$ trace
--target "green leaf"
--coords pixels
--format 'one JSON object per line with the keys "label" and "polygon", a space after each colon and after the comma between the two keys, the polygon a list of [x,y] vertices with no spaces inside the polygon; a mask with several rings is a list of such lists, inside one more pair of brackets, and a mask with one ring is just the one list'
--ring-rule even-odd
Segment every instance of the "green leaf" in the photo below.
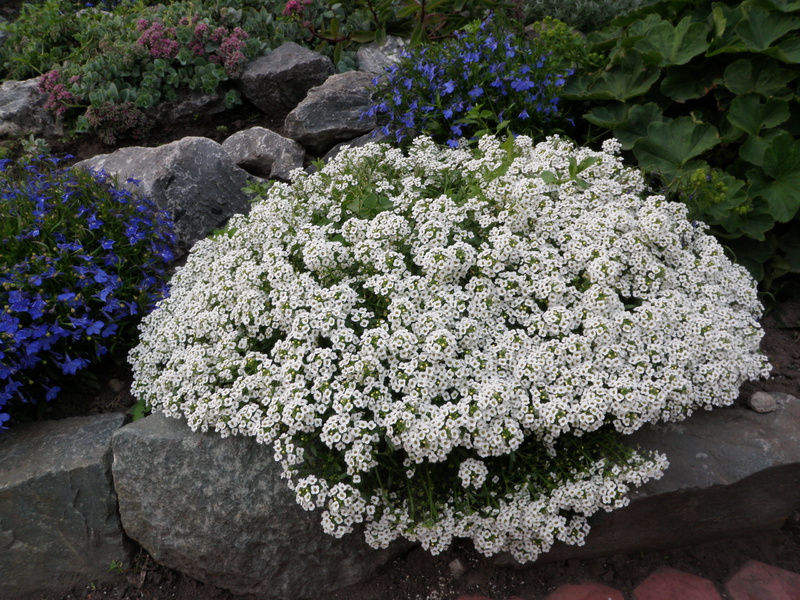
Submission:
{"label": "green leaf", "polygon": [[645,67],[641,56],[637,52],[622,58],[620,62],[606,71],[595,81],[589,84],[588,88],[582,96],[583,100],[615,100],[624,101],[631,98],[642,95],[650,89],[653,84],[659,77],[661,70],[656,67]]}
{"label": "green leaf", "polygon": [[660,87],[662,93],[674,101],[679,102],[703,97],[711,90],[714,84],[714,72],[706,67],[690,67],[673,67],[668,69]]}
{"label": "green leaf", "polygon": [[690,168],[696,168],[696,164],[690,163],[691,159],[696,157],[718,144],[720,140],[717,130],[713,126],[703,123],[695,123],[691,117],[682,117],[673,121],[651,123],[647,129],[647,136],[637,140],[633,146],[634,154],[643,168],[656,171],[668,177],[673,177]]}
{"label": "green leaf", "polygon": [[665,119],[661,108],[653,102],[643,105],[635,105],[629,110],[627,120],[621,125],[613,129],[613,134],[619,140],[624,150],[630,150],[638,139],[645,137],[650,124],[656,122],[663,122]]}
{"label": "green leaf", "polygon": [[663,21],[649,30],[646,37],[636,42],[634,47],[642,53],[658,53],[661,57],[660,66],[677,65],[684,65],[696,56],[706,51],[710,45],[707,40],[710,29],[706,24],[692,21],[691,17],[684,17],[674,28],[668,21]]}
{"label": "green leaf", "polygon": [[379,46],[384,44],[386,40],[386,29],[382,27],[377,29],[375,33],[375,43],[379,45]]}
{"label": "green leaf", "polygon": [[790,272],[796,273],[800,273],[800,235],[794,232],[790,232],[778,238],[778,247],[782,252],[788,263]]}
{"label": "green leaf", "polygon": [[757,137],[763,128],[771,128],[784,122],[789,119],[790,114],[788,101],[770,99],[762,104],[759,95],[755,94],[737,96],[732,102],[727,117],[728,121],[753,137]]}
{"label": "green leaf", "polygon": [[764,159],[764,155],[771,146],[773,139],[784,132],[779,130],[766,131],[764,136],[750,138],[739,148],[739,156],[744,160],[756,166],[763,166]]}
{"label": "green leaf", "polygon": [[800,10],[800,1],[794,0],[759,0],[759,3],[779,11],[782,12],[794,12]]}
{"label": "green leaf", "polygon": [[747,17],[736,26],[735,30],[748,50],[759,52],[767,49],[776,41],[788,32],[800,27],[800,19],[775,12],[770,12],[760,7],[752,7],[747,12]]}
{"label": "green leaf", "polygon": [[376,32],[370,31],[355,31],[350,34],[350,39],[358,43],[367,43],[375,41]]}
{"label": "green leaf", "polygon": [[747,59],[739,59],[729,65],[724,72],[723,84],[727,89],[736,94],[758,93],[766,97],[779,95],[786,92],[787,85],[797,77],[797,73],[781,67],[776,63],[768,59],[755,60]]}
{"label": "green leaf", "polygon": [[616,102],[605,105],[601,105],[593,108],[582,117],[591,123],[608,129],[612,129],[624,123],[627,118],[628,108],[623,102]]}
{"label": "green leaf", "polygon": [[792,37],[766,49],[760,53],[777,59],[789,64],[796,64],[800,63],[800,37]]}
{"label": "green leaf", "polygon": [[771,213],[775,220],[781,222],[787,222],[792,219],[800,208],[800,144],[800,140],[795,140],[788,132],[774,137],[770,146],[764,153],[763,170],[753,169],[747,173],[751,183],[750,191],[752,195],[760,195],[768,201]]}

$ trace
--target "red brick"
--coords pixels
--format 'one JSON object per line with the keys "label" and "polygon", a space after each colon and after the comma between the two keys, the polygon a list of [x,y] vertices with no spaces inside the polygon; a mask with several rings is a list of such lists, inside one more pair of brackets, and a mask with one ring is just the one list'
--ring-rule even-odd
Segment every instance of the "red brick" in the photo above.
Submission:
{"label": "red brick", "polygon": [[624,600],[622,593],[615,589],[594,583],[587,583],[578,585],[568,584],[563,585],[558,588],[551,594],[547,596],[546,600]]}
{"label": "red brick", "polygon": [[711,581],[694,575],[666,567],[662,567],[650,575],[647,579],[634,589],[633,596],[634,600],[723,600]]}
{"label": "red brick", "polygon": [[725,584],[725,589],[731,600],[795,600],[800,599],[800,575],[757,561],[749,561]]}

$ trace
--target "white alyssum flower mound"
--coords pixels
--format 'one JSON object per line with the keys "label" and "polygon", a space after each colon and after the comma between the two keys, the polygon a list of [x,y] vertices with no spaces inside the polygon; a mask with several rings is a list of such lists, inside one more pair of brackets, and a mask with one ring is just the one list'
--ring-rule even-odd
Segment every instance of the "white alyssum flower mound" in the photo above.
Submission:
{"label": "white alyssum flower mound", "polygon": [[296,172],[293,184],[275,184],[248,215],[232,218],[227,233],[198,243],[173,280],[171,294],[142,324],[140,345],[131,352],[135,394],[169,416],[184,416],[192,429],[253,436],[272,447],[299,502],[306,510],[321,509],[324,530],[339,537],[363,522],[367,541],[378,548],[403,535],[438,553],[456,536],[469,537],[485,555],[509,550],[519,561],[533,560],[556,540],[580,544],[588,531],[586,516],[625,505],[628,487],[662,475],[666,457],[636,453],[618,440],[646,423],[682,420],[697,409],[731,404],[742,381],[766,375],[770,367],[759,351],[761,310],[753,281],[698,224],[687,221],[685,207],[647,193],[640,173],[621,164],[616,142],[605,143],[603,152],[577,148],[556,136],[534,146],[528,137],[512,140],[481,139],[479,152],[439,148],[423,137],[406,153],[377,143],[343,152],[316,175]]}

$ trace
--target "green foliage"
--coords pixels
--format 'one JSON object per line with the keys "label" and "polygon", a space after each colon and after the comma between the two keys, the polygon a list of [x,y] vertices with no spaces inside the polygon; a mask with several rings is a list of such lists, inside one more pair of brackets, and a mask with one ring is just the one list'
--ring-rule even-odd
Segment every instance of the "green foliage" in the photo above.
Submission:
{"label": "green foliage", "polygon": [[9,32],[9,39],[0,49],[0,78],[20,80],[38,76],[56,67],[63,62],[76,59],[86,52],[93,52],[95,45],[86,33],[94,30],[105,14],[96,10],[84,10],[76,13],[73,3],[66,0],[45,0],[41,2],[26,2],[21,5],[19,16],[12,22],[0,25],[0,29]]}
{"label": "green foliage", "polygon": [[604,67],[587,71],[568,82],[565,97],[584,102],[586,122],[612,133],[646,170],[658,176],[664,188],[688,205],[692,217],[710,224],[714,233],[725,240],[729,249],[768,290],[774,281],[787,274],[800,272],[800,236],[797,232],[800,206],[800,107],[797,94],[800,57],[800,4],[783,1],[751,0],[725,4],[708,0],[662,0],[615,19],[607,28],[589,35],[590,51],[607,53]]}
{"label": "green foliage", "polygon": [[521,4],[526,23],[542,20],[548,16],[564,22],[579,30],[586,32],[602,27],[616,16],[626,13],[638,7],[642,0],[524,0]]}
{"label": "green foliage", "polygon": [[505,15],[506,4],[501,0],[349,0],[342,2],[323,2],[319,0],[289,0],[282,14],[286,21],[301,25],[308,32],[308,40],[317,43],[315,50],[322,51],[333,49],[333,59],[342,71],[353,67],[343,57],[343,52],[355,44],[374,42],[382,43],[388,35],[397,35],[409,39],[412,45],[448,38],[472,21],[483,19],[490,13]]}

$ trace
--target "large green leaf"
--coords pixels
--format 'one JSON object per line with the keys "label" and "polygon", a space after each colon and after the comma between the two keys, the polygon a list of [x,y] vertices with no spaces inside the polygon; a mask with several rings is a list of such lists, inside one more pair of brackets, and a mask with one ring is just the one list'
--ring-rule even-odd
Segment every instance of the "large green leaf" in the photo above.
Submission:
{"label": "large green leaf", "polygon": [[582,116],[584,119],[591,123],[608,129],[612,129],[622,124],[627,120],[628,110],[627,105],[621,102],[614,102],[606,105],[596,106]]}
{"label": "large green leaf", "polygon": [[792,17],[776,12],[770,12],[760,7],[753,7],[747,13],[747,17],[736,26],[735,30],[747,49],[758,52],[765,50],[785,34],[800,27],[800,18]]}
{"label": "large green leaf", "polygon": [[766,97],[786,95],[790,91],[786,88],[790,82],[797,78],[797,72],[783,68],[776,62],[766,58],[752,59],[739,59],[730,64],[724,72],[723,83],[727,89],[736,94],[758,93]]}
{"label": "large green leaf", "polygon": [[760,5],[783,12],[791,13],[800,10],[800,1],[794,0],[756,0],[756,4]]}
{"label": "large green leaf", "polygon": [[614,136],[618,139],[625,150],[630,150],[637,140],[646,136],[649,125],[655,122],[661,122],[665,120],[663,114],[662,109],[653,102],[643,105],[635,105],[629,110],[625,121],[613,129]]}
{"label": "large green leaf", "polygon": [[643,94],[648,91],[653,84],[659,77],[661,70],[656,67],[645,67],[642,58],[638,53],[634,52],[622,58],[619,63],[613,66],[602,74],[598,79],[588,85],[581,99],[586,100],[615,100],[624,101]]}
{"label": "large green leaf", "polygon": [[790,115],[789,103],[783,100],[770,99],[762,103],[758,94],[748,94],[735,97],[731,104],[727,117],[729,122],[752,136],[757,137],[763,128],[771,128],[788,120]]}
{"label": "large green leaf", "polygon": [[661,92],[674,101],[679,102],[704,97],[714,84],[714,73],[706,67],[686,66],[679,67],[675,66],[668,69],[661,83]]}
{"label": "large green leaf", "polygon": [[750,137],[739,149],[739,156],[744,160],[756,166],[763,166],[765,153],[771,146],[774,138],[784,133],[782,130],[776,129],[774,130],[766,131],[763,136],[755,137]]}
{"label": "large green leaf", "polygon": [[778,44],[765,49],[761,53],[777,59],[789,64],[796,64],[800,63],[800,37],[793,37],[782,41]]}
{"label": "large green leaf", "polygon": [[663,21],[650,29],[646,37],[638,41],[634,47],[644,53],[656,53],[661,56],[660,66],[681,65],[688,63],[691,59],[707,50],[709,46],[707,39],[710,28],[703,23],[695,22],[689,17],[685,17],[674,28],[668,21]]}
{"label": "large green leaf", "polygon": [[796,273],[800,273],[800,232],[791,232],[778,237],[778,247],[783,253],[789,265],[789,271]]}
{"label": "large green leaf", "polygon": [[772,215],[778,222],[787,222],[792,219],[800,207],[800,140],[795,140],[788,132],[774,138],[770,146],[764,154],[763,171],[755,168],[747,173],[751,182],[750,195],[760,195],[768,201]]}
{"label": "large green leaf", "polygon": [[691,160],[718,144],[720,140],[717,130],[711,125],[704,123],[695,123],[691,117],[682,117],[673,121],[652,123],[647,127],[647,136],[637,140],[633,146],[633,151],[640,165],[646,169],[656,171],[668,177],[674,177],[687,170],[698,167]]}

